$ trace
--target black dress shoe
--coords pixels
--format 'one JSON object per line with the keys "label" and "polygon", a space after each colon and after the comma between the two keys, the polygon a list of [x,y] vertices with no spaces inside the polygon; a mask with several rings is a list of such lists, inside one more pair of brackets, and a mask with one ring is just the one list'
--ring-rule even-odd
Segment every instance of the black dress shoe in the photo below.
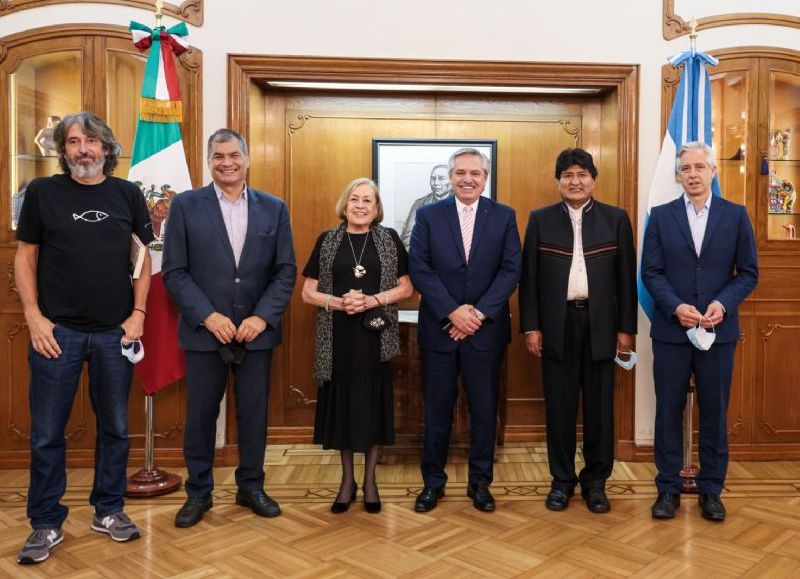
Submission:
{"label": "black dress shoe", "polygon": [[588,488],[581,493],[589,511],[600,514],[609,512],[611,508],[610,503],[603,488]]}
{"label": "black dress shoe", "polygon": [[485,481],[480,481],[476,483],[468,483],[467,496],[473,499],[473,506],[477,509],[484,512],[493,512],[495,509],[495,503],[494,498],[490,492],[488,483]]}
{"label": "black dress shoe", "polygon": [[680,506],[680,495],[663,492],[659,492],[656,500],[651,508],[651,516],[655,519],[671,519],[675,517],[676,511]]}
{"label": "black dress shoe", "polygon": [[432,487],[425,486],[420,494],[416,497],[414,509],[417,512],[422,513],[430,511],[437,506],[437,501],[444,496],[444,488],[442,487],[436,489]]}
{"label": "black dress shoe", "polygon": [[711,494],[700,494],[698,498],[698,503],[701,509],[702,517],[708,520],[718,522],[724,521],[726,517],[726,511],[719,495]]}
{"label": "black dress shoe", "polygon": [[348,501],[342,502],[337,501],[333,502],[330,509],[333,514],[340,514],[344,513],[349,509],[350,505],[356,498],[358,488],[357,484],[353,483],[352,492]]}
{"label": "black dress shoe", "polygon": [[203,517],[204,512],[208,511],[213,505],[212,496],[198,498],[188,498],[184,504],[177,513],[175,519],[175,526],[181,528],[186,528],[191,527],[198,523]]}
{"label": "black dress shoe", "polygon": [[548,510],[555,511],[562,511],[568,508],[570,498],[572,494],[560,489],[551,489],[545,501],[545,505]]}
{"label": "black dress shoe", "polygon": [[250,508],[255,515],[271,518],[280,515],[281,511],[278,503],[269,497],[263,490],[253,491],[247,491],[240,488],[237,492],[235,500],[236,504]]}

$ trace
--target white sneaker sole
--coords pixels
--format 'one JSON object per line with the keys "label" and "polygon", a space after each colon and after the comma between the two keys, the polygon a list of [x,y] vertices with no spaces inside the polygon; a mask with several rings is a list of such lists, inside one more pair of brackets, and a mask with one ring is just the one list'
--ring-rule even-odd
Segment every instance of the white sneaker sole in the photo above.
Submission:
{"label": "white sneaker sole", "polygon": [[137,539],[140,537],[139,531],[129,537],[125,538],[120,538],[114,537],[108,529],[102,526],[92,523],[91,528],[94,531],[103,533],[108,534],[111,539],[117,542],[125,542]]}
{"label": "white sneaker sole", "polygon": [[46,554],[39,558],[34,558],[28,557],[18,558],[17,561],[18,564],[23,565],[39,563],[45,560],[50,557],[50,552],[63,541],[63,533],[49,548]]}

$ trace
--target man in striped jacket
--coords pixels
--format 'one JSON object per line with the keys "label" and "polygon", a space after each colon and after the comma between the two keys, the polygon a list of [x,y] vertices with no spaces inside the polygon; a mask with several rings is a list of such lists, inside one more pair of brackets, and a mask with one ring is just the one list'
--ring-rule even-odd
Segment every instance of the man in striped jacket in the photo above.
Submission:
{"label": "man in striped jacket", "polygon": [[[566,149],[557,158],[555,174],[562,202],[531,212],[523,248],[523,270],[519,290],[521,327],[529,353],[541,358],[542,379],[545,402],[548,457],[552,481],[545,507],[555,511],[565,510],[578,482],[589,510],[596,513],[607,513],[611,508],[605,493],[605,483],[613,468],[614,444],[613,406],[615,353],[632,351],[637,318],[636,261],[631,223],[624,210],[596,201],[593,197],[597,172],[591,154],[581,149]],[[584,468],[575,476],[576,427],[579,394],[582,400]]]}

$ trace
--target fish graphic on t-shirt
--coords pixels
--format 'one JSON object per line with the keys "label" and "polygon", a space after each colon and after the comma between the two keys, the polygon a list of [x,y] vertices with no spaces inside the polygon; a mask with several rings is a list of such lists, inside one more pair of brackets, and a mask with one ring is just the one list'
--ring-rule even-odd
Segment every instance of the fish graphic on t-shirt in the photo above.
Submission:
{"label": "fish graphic on t-shirt", "polygon": [[72,216],[75,221],[82,220],[90,223],[94,223],[102,221],[110,216],[106,213],[98,210],[89,210],[79,214],[81,215],[73,213]]}

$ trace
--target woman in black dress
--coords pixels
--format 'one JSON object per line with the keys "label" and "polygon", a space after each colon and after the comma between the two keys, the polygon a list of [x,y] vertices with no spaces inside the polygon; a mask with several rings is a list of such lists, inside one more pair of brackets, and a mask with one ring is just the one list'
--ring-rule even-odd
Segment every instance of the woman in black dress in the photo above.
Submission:
{"label": "woman in black dress", "polygon": [[365,465],[362,489],[366,511],[373,513],[380,512],[381,506],[375,475],[379,446],[394,444],[394,399],[390,359],[400,354],[397,303],[411,296],[413,289],[408,275],[406,251],[396,231],[379,225],[383,218],[383,210],[377,185],[368,178],[357,178],[346,186],[336,205],[336,213],[343,223],[320,234],[303,274],[305,278],[302,294],[304,302],[317,306],[315,377],[320,385],[317,398],[314,442],[341,451],[342,479],[338,495],[331,507],[333,513],[344,513],[356,498],[357,488],[354,475],[353,452],[365,452]]}

